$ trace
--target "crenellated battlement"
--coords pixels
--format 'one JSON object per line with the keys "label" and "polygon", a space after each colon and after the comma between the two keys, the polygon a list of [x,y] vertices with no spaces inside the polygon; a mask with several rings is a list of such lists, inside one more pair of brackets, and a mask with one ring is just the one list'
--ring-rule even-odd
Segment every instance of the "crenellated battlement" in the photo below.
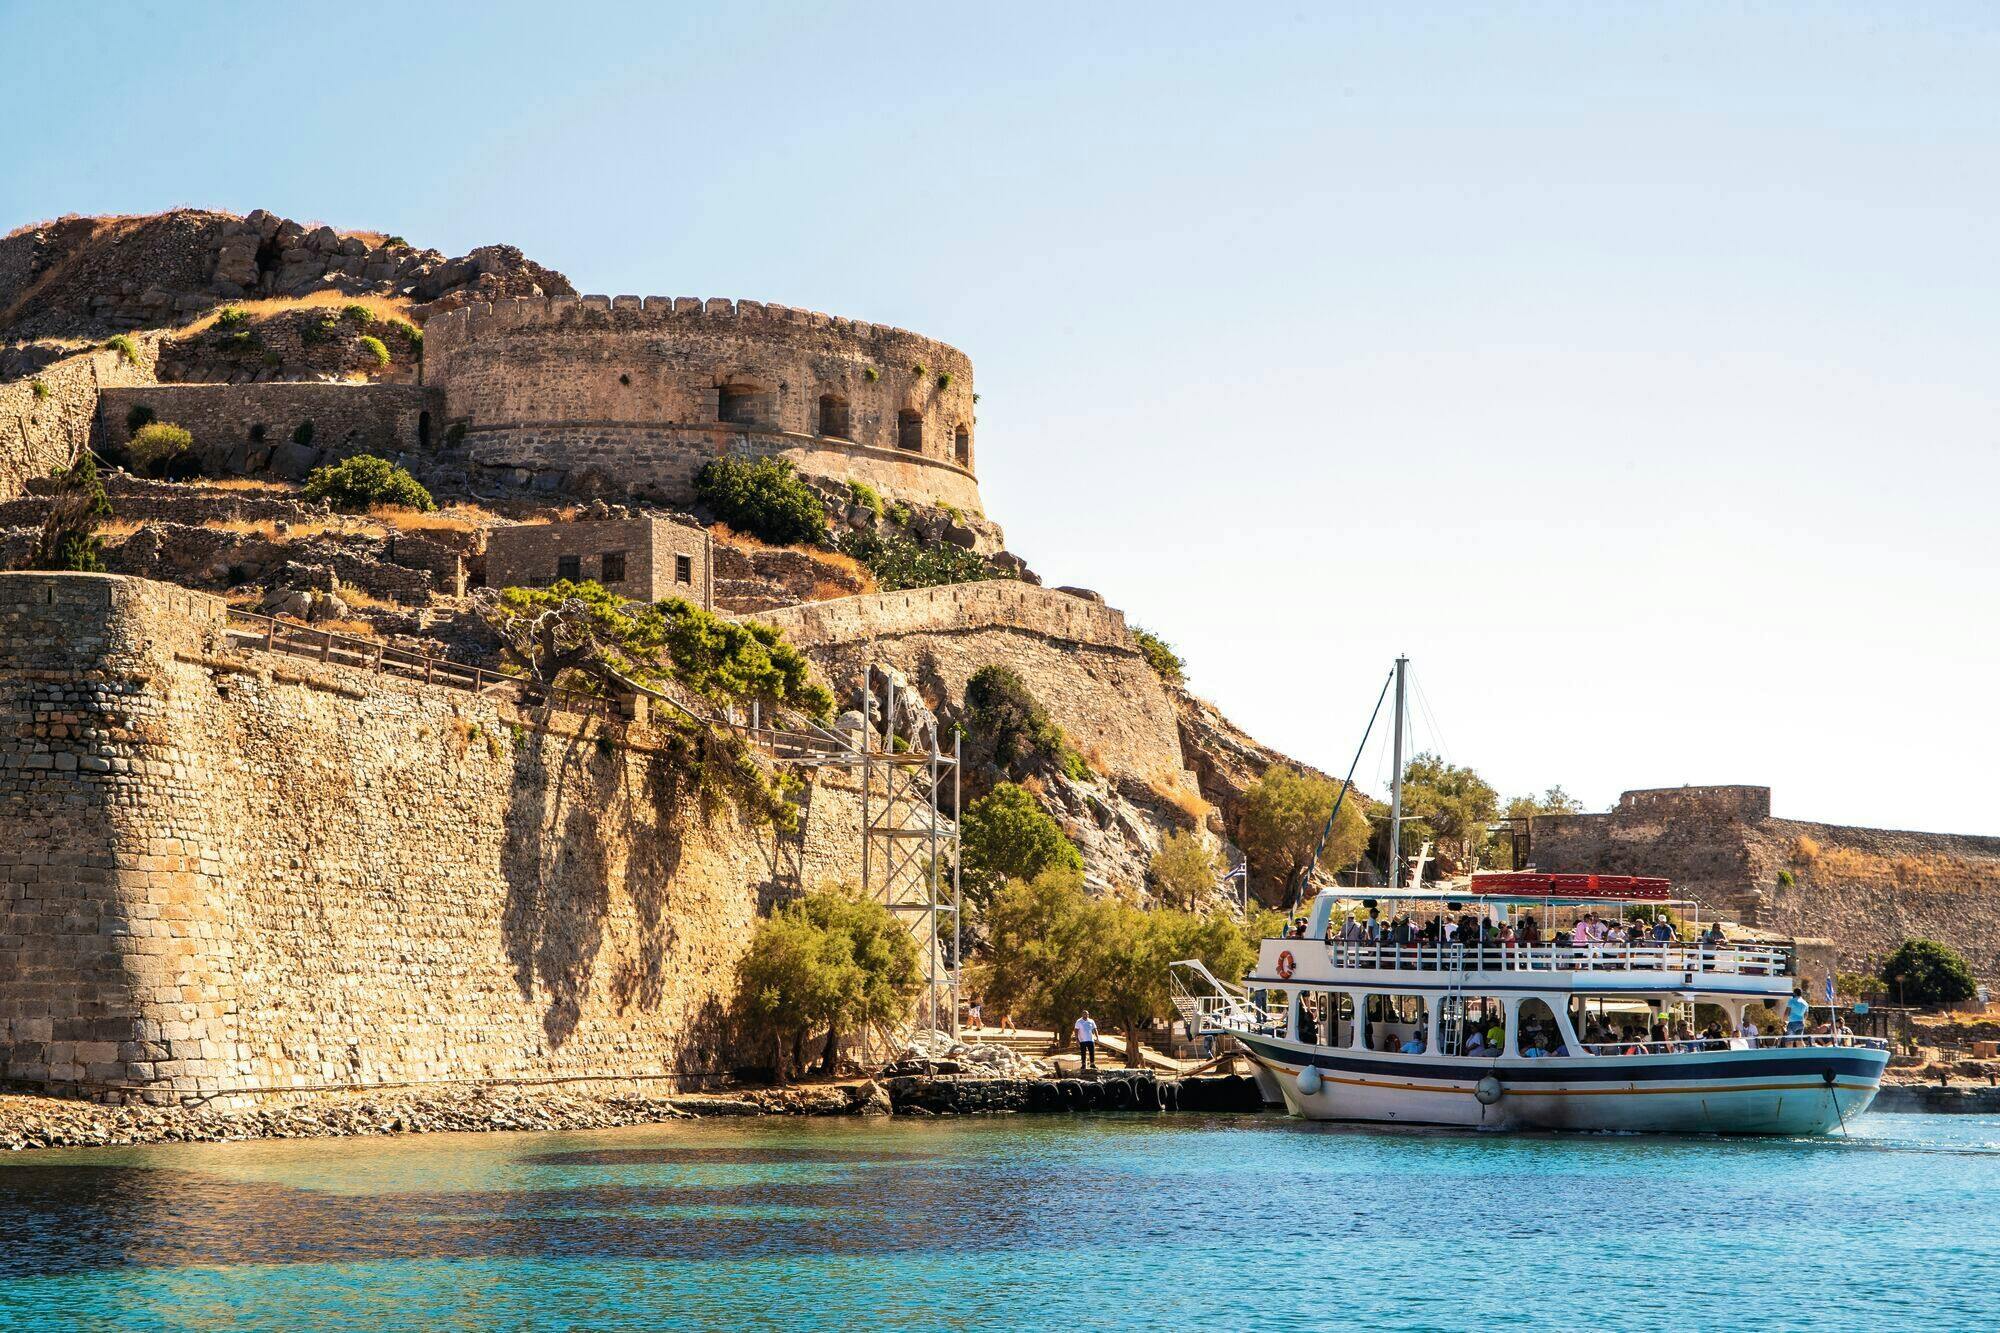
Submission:
{"label": "crenellated battlement", "polygon": [[739,329],[796,330],[827,333],[861,342],[900,342],[930,354],[927,369],[969,375],[970,358],[953,346],[906,329],[778,304],[744,299],[591,294],[579,296],[529,297],[469,304],[433,315],[423,324],[427,355],[462,342],[540,328],[586,328],[659,327],[715,322]]}

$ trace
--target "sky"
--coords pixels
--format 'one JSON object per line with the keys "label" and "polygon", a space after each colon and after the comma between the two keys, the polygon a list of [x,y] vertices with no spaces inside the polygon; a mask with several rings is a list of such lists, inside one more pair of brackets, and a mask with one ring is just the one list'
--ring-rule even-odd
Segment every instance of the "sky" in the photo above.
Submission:
{"label": "sky", "polygon": [[[1412,739],[1515,794],[1559,784],[1597,810],[1633,787],[1768,784],[1780,816],[1995,835],[2000,689],[2000,11],[1987,4],[1006,5],[969,15],[935,5],[346,4],[312,11],[248,4],[0,4],[15,119],[0,185],[0,232],[37,218],[197,205],[387,231],[451,253],[506,241],[590,291],[766,299],[914,329],[966,351],[981,395],[976,451],[987,509],[1046,582],[1088,586],[1182,650],[1193,686],[1256,736],[1320,768],[1344,773],[1391,659],[1407,653],[1423,697]],[[1387,765],[1371,753],[1358,780],[1378,791]]]}

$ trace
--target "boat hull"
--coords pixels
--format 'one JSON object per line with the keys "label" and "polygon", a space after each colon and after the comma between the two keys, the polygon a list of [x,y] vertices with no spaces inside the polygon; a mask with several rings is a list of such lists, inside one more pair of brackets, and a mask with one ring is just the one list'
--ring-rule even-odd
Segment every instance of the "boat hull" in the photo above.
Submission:
{"label": "boat hull", "polygon": [[[1480,1060],[1382,1054],[1314,1047],[1274,1038],[1240,1037],[1261,1068],[1277,1081],[1288,1112],[1301,1118],[1492,1129],[1792,1135],[1824,1134],[1867,1109],[1876,1093],[1888,1055],[1875,1048],[1810,1046],[1621,1057]],[[1309,1067],[1317,1086],[1303,1091],[1299,1080]]]}

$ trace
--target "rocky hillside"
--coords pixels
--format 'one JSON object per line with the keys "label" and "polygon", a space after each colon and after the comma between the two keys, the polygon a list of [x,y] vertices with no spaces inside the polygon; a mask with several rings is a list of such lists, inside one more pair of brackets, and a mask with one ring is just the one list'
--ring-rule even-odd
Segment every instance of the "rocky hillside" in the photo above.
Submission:
{"label": "rocky hillside", "polygon": [[0,241],[0,346],[0,378],[20,378],[53,360],[77,340],[96,340],[121,331],[169,327],[192,320],[228,302],[262,298],[298,298],[321,292],[398,297],[427,309],[516,295],[567,295],[576,291],[563,275],[533,262],[512,246],[485,246],[456,258],[408,244],[403,238],[302,223],[260,209],[242,218],[222,212],[186,209],[139,217],[71,217],[18,229]]}

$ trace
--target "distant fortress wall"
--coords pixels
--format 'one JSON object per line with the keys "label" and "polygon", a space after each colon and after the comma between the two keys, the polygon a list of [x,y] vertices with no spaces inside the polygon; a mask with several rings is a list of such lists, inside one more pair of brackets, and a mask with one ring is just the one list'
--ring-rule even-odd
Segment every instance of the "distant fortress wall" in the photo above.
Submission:
{"label": "distant fortress wall", "polygon": [[1707,908],[1777,932],[1835,940],[1843,968],[1865,969],[1909,935],[1934,939],[1959,947],[1980,977],[2000,984],[2000,838],[1832,825],[1772,817],[1770,788],[1760,786],[1697,786],[1627,791],[1610,813],[1537,816],[1531,826],[1532,860],[1540,870],[1662,875]]}
{"label": "distant fortress wall", "polygon": [[443,390],[447,422],[462,429],[470,461],[489,476],[546,490],[686,503],[694,473],[707,459],[725,455],[786,457],[811,474],[869,483],[890,497],[983,513],[974,470],[974,399],[971,361],[955,348],[902,330],[752,301],[586,296],[520,299],[469,306],[433,316],[424,327],[425,383]]}
{"label": "distant fortress wall", "polygon": [[151,1103],[444,1081],[685,1085],[718,1073],[733,1049],[725,1012],[758,909],[791,890],[850,876],[859,859],[857,793],[830,775],[809,785],[800,835],[743,829],[674,796],[641,731],[293,658],[229,652],[221,599],[141,579],[83,574],[0,574],[0,1082]]}

